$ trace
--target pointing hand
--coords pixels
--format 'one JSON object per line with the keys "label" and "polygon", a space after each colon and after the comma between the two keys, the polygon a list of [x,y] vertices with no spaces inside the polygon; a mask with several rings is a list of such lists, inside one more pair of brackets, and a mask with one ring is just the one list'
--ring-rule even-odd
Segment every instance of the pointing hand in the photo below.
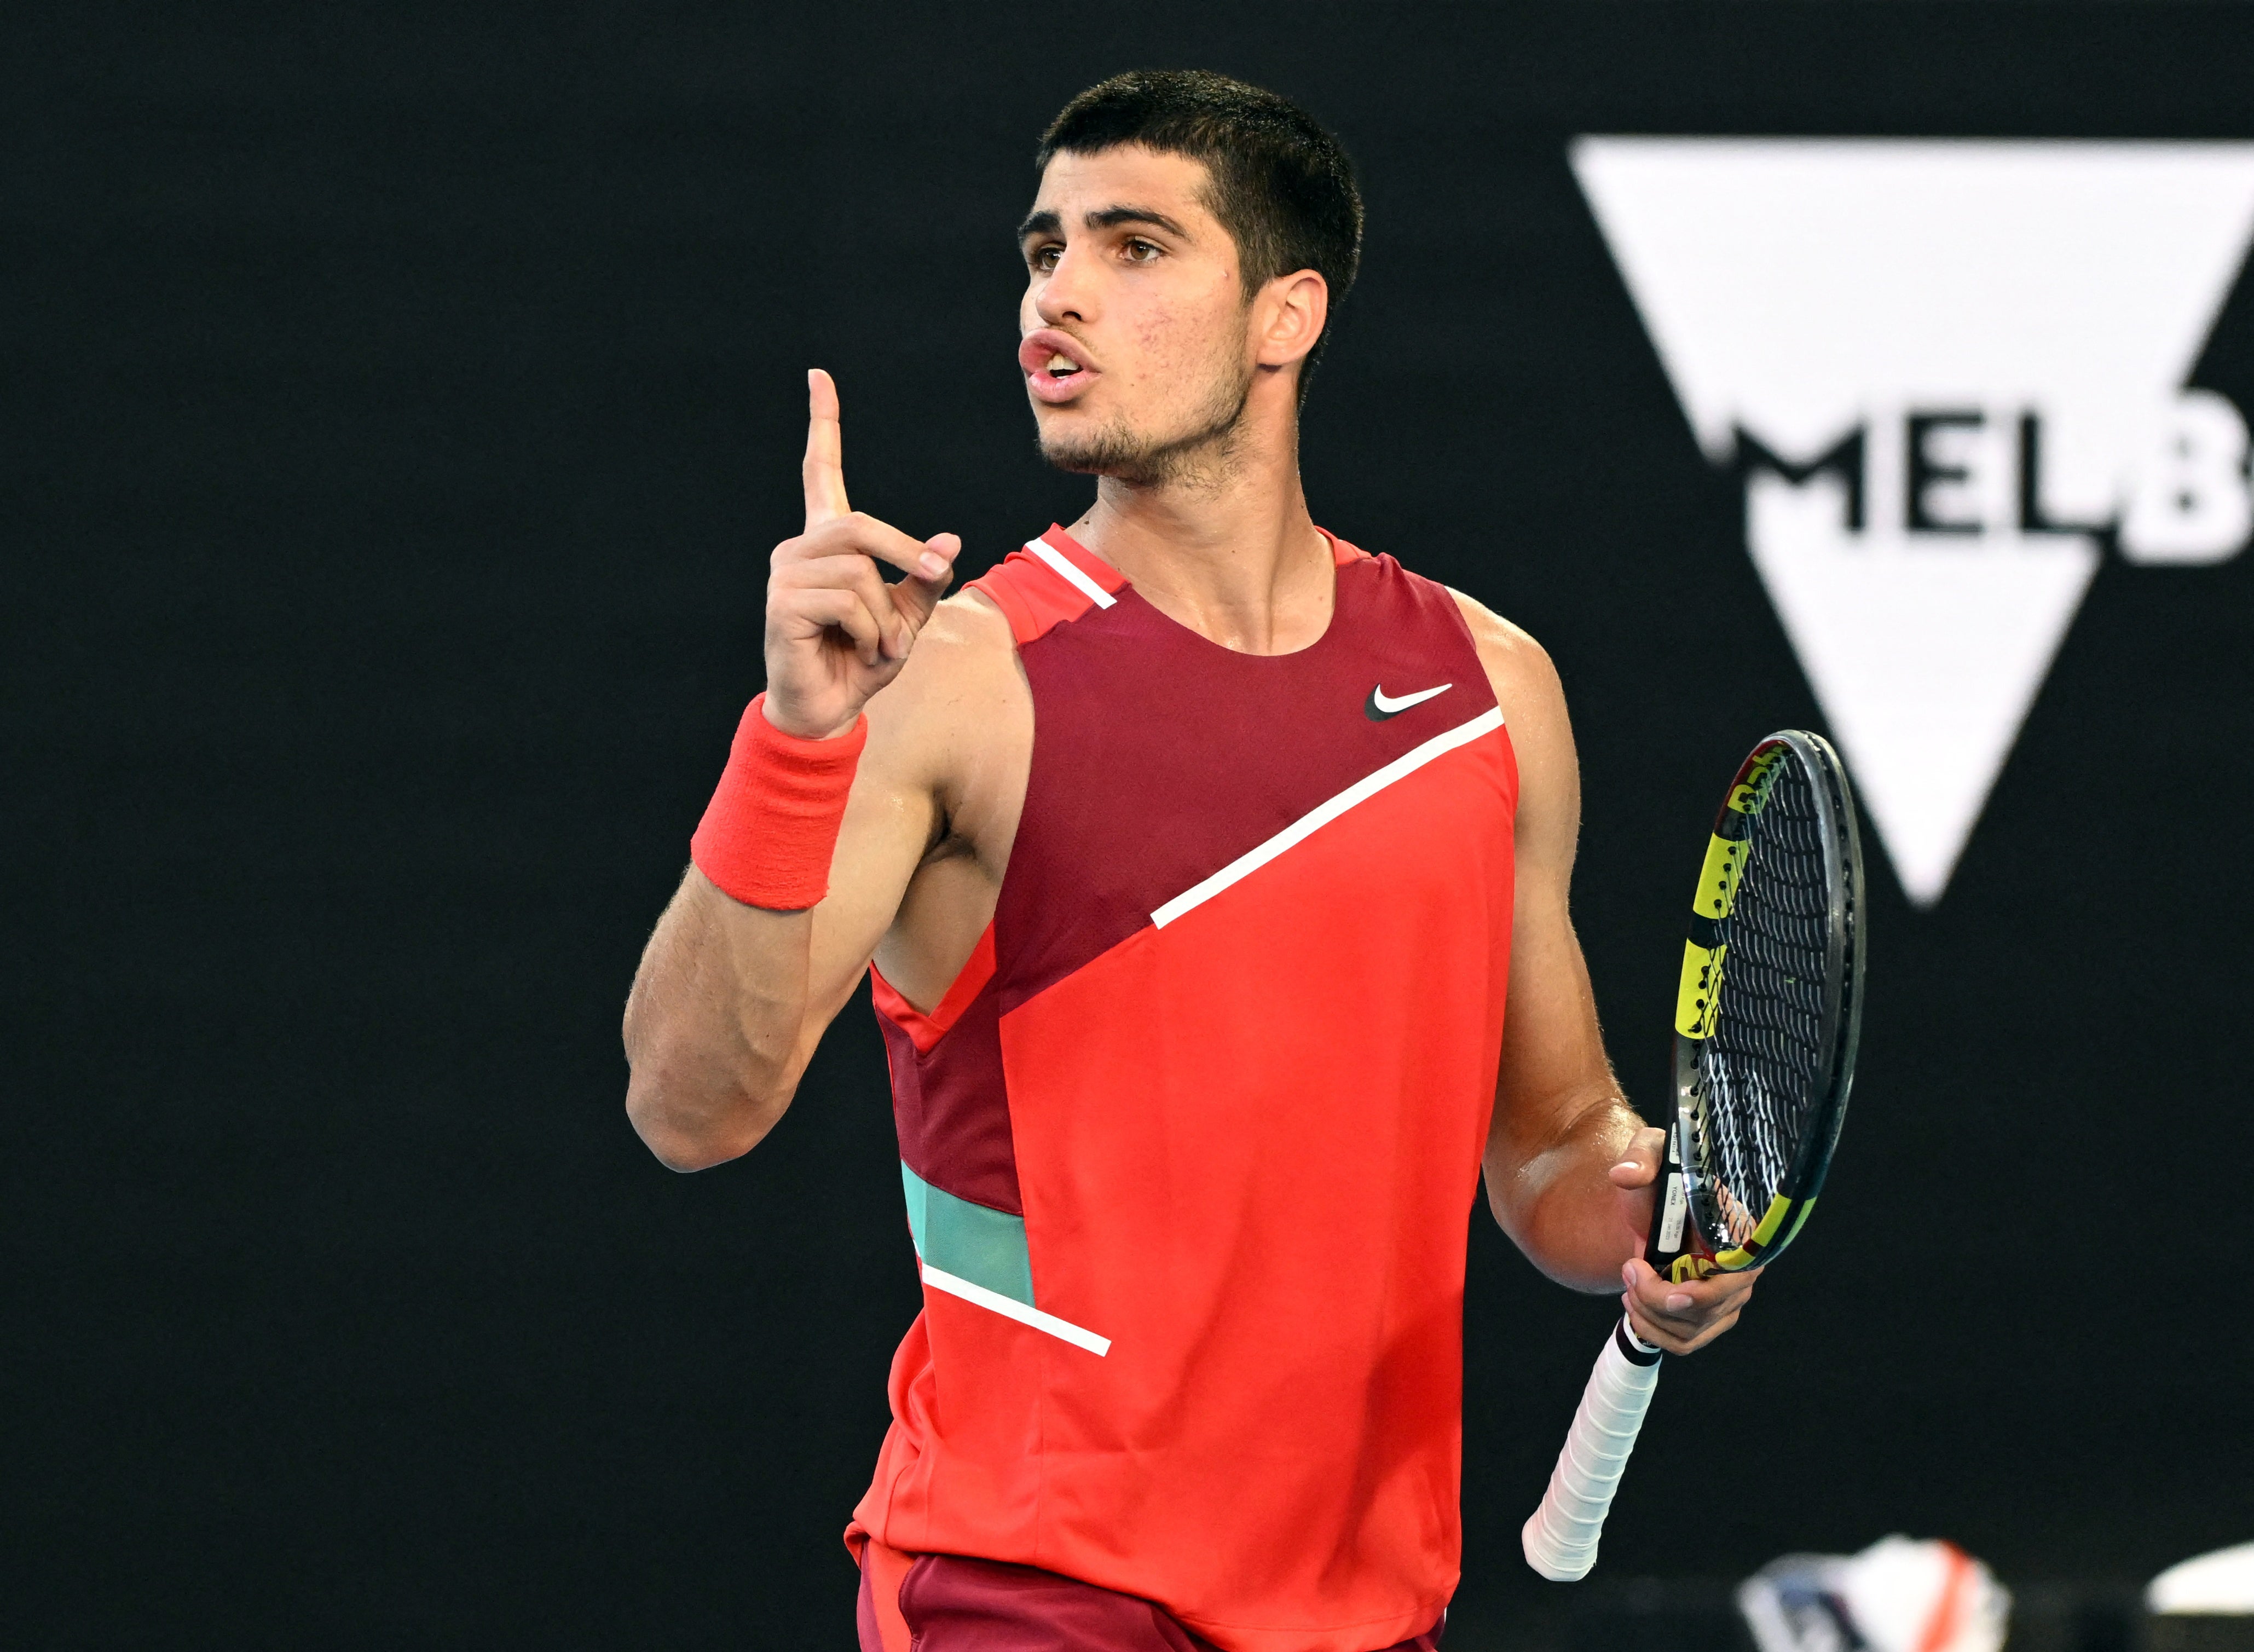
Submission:
{"label": "pointing hand", "polygon": [[[777,546],[772,555],[766,615],[766,717],[779,730],[801,738],[826,738],[847,732],[869,699],[893,679],[950,580],[961,541],[946,533],[921,542],[850,508],[842,474],[842,438],[837,394],[829,374],[818,368],[808,372],[809,426],[802,472],[805,500],[805,531]],[[888,584],[878,572],[879,561],[901,570],[906,578]]]}

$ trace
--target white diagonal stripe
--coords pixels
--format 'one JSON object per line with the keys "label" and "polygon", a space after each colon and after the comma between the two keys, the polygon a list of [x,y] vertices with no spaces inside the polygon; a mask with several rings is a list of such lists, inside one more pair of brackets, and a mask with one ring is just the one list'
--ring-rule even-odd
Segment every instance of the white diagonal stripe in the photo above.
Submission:
{"label": "white diagonal stripe", "polygon": [[926,1263],[920,1263],[921,1278],[927,1284],[1102,1356],[1107,1355],[1111,1340],[990,1289],[936,1269]]}
{"label": "white diagonal stripe", "polygon": [[1504,725],[1502,710],[1496,706],[1467,722],[1432,738],[1351,786],[1251,850],[1155,910],[1152,923],[1161,928],[1275,858],[1352,808],[1444,754]]}
{"label": "white diagonal stripe", "polygon": [[1088,597],[1100,608],[1108,608],[1115,604],[1116,598],[1091,578],[1070,560],[1040,540],[1027,542],[1025,548],[1048,565],[1061,578]]}

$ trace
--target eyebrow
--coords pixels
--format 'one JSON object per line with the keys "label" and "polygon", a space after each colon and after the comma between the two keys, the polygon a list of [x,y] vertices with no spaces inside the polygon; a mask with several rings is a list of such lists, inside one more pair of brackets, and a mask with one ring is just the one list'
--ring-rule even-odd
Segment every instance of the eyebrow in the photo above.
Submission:
{"label": "eyebrow", "polygon": [[[1148,224],[1186,241],[1191,239],[1186,230],[1177,221],[1152,208],[1129,205],[1121,205],[1088,213],[1083,221],[1088,229],[1103,229],[1132,223]],[[1055,234],[1062,228],[1062,219],[1054,210],[1041,210],[1030,214],[1019,226],[1018,233],[1020,242],[1039,234]]]}

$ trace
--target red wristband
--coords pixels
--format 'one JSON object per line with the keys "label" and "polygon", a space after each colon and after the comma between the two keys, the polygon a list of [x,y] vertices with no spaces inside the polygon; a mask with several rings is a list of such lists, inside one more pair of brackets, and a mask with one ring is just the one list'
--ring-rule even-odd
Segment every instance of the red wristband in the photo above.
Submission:
{"label": "red wristband", "polygon": [[717,887],[744,904],[772,910],[795,911],[813,907],[826,895],[831,858],[868,726],[864,714],[844,737],[806,740],[784,733],[765,718],[763,693],[751,703],[737,731],[727,766],[690,843],[693,863]]}

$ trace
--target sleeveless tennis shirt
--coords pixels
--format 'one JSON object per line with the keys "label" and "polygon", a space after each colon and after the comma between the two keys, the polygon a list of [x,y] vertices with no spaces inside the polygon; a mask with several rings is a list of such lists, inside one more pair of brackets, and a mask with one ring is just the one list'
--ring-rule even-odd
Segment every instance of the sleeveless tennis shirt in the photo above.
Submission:
{"label": "sleeveless tennis shirt", "polygon": [[1502,717],[1460,612],[1445,588],[1334,539],[1335,612],[1315,644],[1275,657],[1233,653],[1164,616],[1111,568],[1055,527],[975,584],[1009,619],[1032,696],[1035,730],[1026,799],[992,924],[932,1015],[920,1014],[877,975],[872,988],[890,1060],[906,1196],[926,1303],[893,1361],[892,1424],[848,1541],[1024,1564],[1150,1600],[1225,1652],[1370,1652],[1430,1630],[1459,1579],[1462,1303],[1466,1232],[1493,1103],[1508,962],[1517,773]]}

